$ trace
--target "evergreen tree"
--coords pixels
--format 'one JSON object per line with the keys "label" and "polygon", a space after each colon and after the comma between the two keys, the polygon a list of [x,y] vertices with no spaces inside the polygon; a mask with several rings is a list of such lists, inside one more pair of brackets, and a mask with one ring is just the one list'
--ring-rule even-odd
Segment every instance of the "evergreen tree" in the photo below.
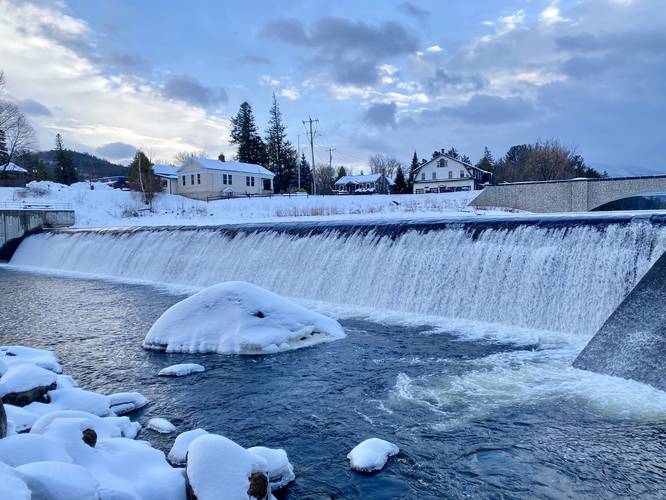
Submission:
{"label": "evergreen tree", "polygon": [[269,114],[270,115],[265,137],[267,160],[267,168],[275,174],[274,185],[275,192],[284,192],[288,190],[291,178],[297,167],[297,160],[296,153],[293,147],[286,137],[286,126],[283,121],[281,112],[274,92],[273,99],[271,108]]}
{"label": "evergreen tree", "polygon": [[398,166],[395,179],[395,184],[394,189],[397,194],[403,194],[407,193],[407,184],[402,168],[402,166]]}
{"label": "evergreen tree", "polygon": [[419,166],[419,162],[416,151],[415,151],[411,162],[407,180],[406,185],[406,190],[409,194],[413,192],[414,181],[415,182]]}
{"label": "evergreen tree", "polygon": [[9,160],[9,154],[7,148],[6,139],[6,135],[4,130],[0,129],[0,166],[7,164]]}
{"label": "evergreen tree", "polygon": [[471,164],[471,158],[467,155],[461,155],[459,159],[464,163]]}
{"label": "evergreen tree", "polygon": [[137,151],[132,161],[128,167],[128,175],[129,183],[131,188],[142,193],[144,203],[151,205],[156,193],[160,191],[161,187],[159,179],[155,176],[152,163],[142,151]]}
{"label": "evergreen tree", "polygon": [[455,147],[452,147],[445,153],[449,156],[455,159],[459,159],[460,156],[458,152]]}
{"label": "evergreen tree", "polygon": [[236,145],[238,149],[235,159],[240,162],[258,164],[263,166],[267,165],[266,147],[257,130],[251,106],[248,102],[243,102],[240,107],[236,116],[231,118],[232,129],[230,142]]}
{"label": "evergreen tree", "polygon": [[340,166],[337,172],[336,181],[343,177],[347,175],[346,168],[345,170],[344,166]]}
{"label": "evergreen tree", "polygon": [[78,180],[78,175],[75,168],[74,163],[70,154],[64,147],[61,135],[59,133],[56,135],[55,154],[55,168],[54,177],[56,182],[63,184],[70,185]]}
{"label": "evergreen tree", "polygon": [[[300,185],[301,189],[311,194],[311,190],[313,181],[312,172],[309,164],[306,159],[305,154],[303,153],[300,160],[298,167],[300,171]],[[292,179],[292,190],[298,189],[298,172]]]}
{"label": "evergreen tree", "polygon": [[490,172],[494,172],[495,164],[493,156],[490,150],[486,146],[484,149],[484,153],[481,159],[477,162],[476,166],[481,169]]}
{"label": "evergreen tree", "polygon": [[49,174],[45,164],[42,159],[37,159],[37,163],[34,172],[34,179],[38,181],[44,181],[49,180]]}

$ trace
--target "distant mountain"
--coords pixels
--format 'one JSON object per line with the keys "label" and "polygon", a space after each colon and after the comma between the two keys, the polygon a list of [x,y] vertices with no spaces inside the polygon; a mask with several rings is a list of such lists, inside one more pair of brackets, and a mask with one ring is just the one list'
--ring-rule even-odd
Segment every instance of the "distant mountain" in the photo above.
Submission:
{"label": "distant mountain", "polygon": [[623,165],[599,163],[595,163],[594,166],[600,172],[605,171],[612,177],[624,177],[641,176],[662,175],[666,174],[666,168],[662,167],[645,167],[623,164]]}
{"label": "distant mountain", "polygon": [[[69,151],[74,163],[76,169],[80,178],[84,179],[104,177],[124,175],[127,175],[127,167],[112,163],[106,160],[87,153],[73,151]],[[43,151],[34,154],[45,163],[50,175],[53,175],[55,160],[55,150]]]}

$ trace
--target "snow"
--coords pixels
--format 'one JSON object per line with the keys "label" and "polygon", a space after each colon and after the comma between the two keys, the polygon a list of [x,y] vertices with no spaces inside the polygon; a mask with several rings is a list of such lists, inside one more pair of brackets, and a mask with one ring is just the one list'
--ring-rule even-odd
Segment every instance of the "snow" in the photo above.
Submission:
{"label": "snow", "polygon": [[362,442],[353,449],[347,456],[351,463],[352,469],[363,472],[370,472],[380,470],[384,467],[389,457],[393,456],[399,453],[399,448],[394,444],[378,438],[371,438]]}
{"label": "snow", "polygon": [[187,455],[189,447],[192,441],[202,435],[208,434],[208,432],[200,428],[199,428],[181,433],[177,436],[171,449],[168,455],[169,462],[176,465],[181,465],[186,463]]}
{"label": "snow", "polygon": [[30,500],[32,495],[24,481],[14,469],[5,464],[0,461],[0,499],[5,500]]}
{"label": "snow", "polygon": [[[192,157],[190,161],[205,169],[236,172],[251,174],[260,175],[272,178],[276,175],[260,165],[234,161],[225,161],[223,162],[218,159],[210,159],[199,157]],[[194,169],[186,171],[190,173],[197,171]]]}
{"label": "snow", "polygon": [[183,364],[178,364],[167,367],[159,371],[158,376],[184,376],[192,373],[201,372],[205,371],[205,367],[199,364],[191,363],[181,363]]}
{"label": "snow", "polygon": [[355,219],[359,218],[428,217],[459,213],[466,216],[478,213],[489,214],[468,207],[468,203],[478,195],[479,191],[416,195],[293,196],[288,197],[279,195],[268,198],[242,198],[204,202],[166,193],[160,193],[154,202],[153,211],[148,211],[137,193],[112,188],[102,183],[93,183],[95,190],[91,190],[88,182],[82,182],[67,186],[47,181],[35,181],[28,184],[28,188],[0,188],[0,202],[51,203],[69,203],[76,212],[76,227],[156,226],[161,225],[210,225],[248,222],[308,220]]}
{"label": "snow", "polygon": [[288,461],[288,456],[285,450],[281,449],[273,449],[261,446],[255,446],[246,450],[255,454],[266,460],[271,489],[275,491],[282,488],[295,479],[295,476],[292,464]]}
{"label": "snow", "polygon": [[32,492],[33,499],[56,500],[98,500],[98,483],[84,468],[78,465],[52,461],[43,461],[20,466],[16,468]]}
{"label": "snow", "polygon": [[17,435],[6,437],[0,440],[0,462],[15,467],[34,462],[47,461],[52,461],[68,463],[73,463],[72,459],[62,447],[59,441],[51,437],[37,434],[17,434]]}
{"label": "snow", "polygon": [[55,373],[35,365],[25,364],[18,364],[20,365],[10,366],[0,379],[0,398],[10,393],[18,393],[28,391],[38,387],[47,387],[56,383],[57,377]]}
{"label": "snow", "polygon": [[35,365],[58,374],[62,372],[62,368],[56,356],[51,351],[21,346],[0,346],[0,357],[7,366],[15,366],[21,364],[28,364]]}
{"label": "snow", "polygon": [[132,439],[136,437],[141,428],[140,424],[136,422],[132,422],[128,417],[101,417],[85,412],[73,410],[60,410],[51,412],[41,417],[35,421],[30,430],[30,434],[42,434],[52,432],[54,428],[63,428],[63,421],[65,426],[71,426],[76,427],[75,435],[79,437],[84,429],[94,429],[99,437],[124,437]]}
{"label": "snow", "polygon": [[156,417],[157,418],[152,418],[147,422],[146,427],[147,428],[160,433],[166,434],[174,432],[176,428],[171,422],[164,418]]}
{"label": "snow", "polygon": [[107,396],[110,408],[115,414],[122,415],[144,407],[148,405],[150,401],[146,397],[139,393],[135,392],[122,392]]}
{"label": "snow", "polygon": [[199,500],[219,499],[221,490],[225,492],[224,500],[248,500],[249,477],[256,472],[267,473],[267,463],[265,459],[246,450],[234,442],[222,436],[211,434],[196,437],[190,444],[187,469],[187,475],[193,491]]}
{"label": "snow", "polygon": [[145,338],[143,346],[149,349],[164,349],[168,352],[201,353],[214,352],[222,354],[270,354],[308,346],[345,337],[344,331],[337,321],[309,310],[274,293],[245,282],[226,282],[209,287],[174,305],[164,312],[153,325]]}

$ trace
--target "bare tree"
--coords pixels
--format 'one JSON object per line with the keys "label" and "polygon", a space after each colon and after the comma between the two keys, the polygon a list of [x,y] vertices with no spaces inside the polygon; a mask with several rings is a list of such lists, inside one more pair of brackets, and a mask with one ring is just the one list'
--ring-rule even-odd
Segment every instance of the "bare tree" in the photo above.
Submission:
{"label": "bare tree", "polygon": [[[4,164],[2,167],[2,174],[5,174],[8,164],[18,156],[34,149],[37,143],[36,134],[26,117],[14,103],[0,99],[0,128],[4,133],[7,151]],[[0,89],[3,89],[6,82],[4,72],[0,70]]]}
{"label": "bare tree", "polygon": [[181,165],[191,158],[194,157],[200,157],[205,158],[207,154],[205,150],[193,150],[187,151],[180,151],[174,156],[174,160],[177,165]]}
{"label": "bare tree", "polygon": [[315,177],[317,193],[324,195],[333,194],[333,188],[336,177],[336,173],[334,168],[326,164],[319,164],[315,170]]}
{"label": "bare tree", "polygon": [[369,165],[372,173],[383,173],[387,177],[393,179],[398,167],[402,165],[400,161],[393,157],[391,157],[381,154],[375,154],[369,158]]}
{"label": "bare tree", "polygon": [[525,166],[527,176],[532,180],[549,180],[568,179],[576,176],[576,172],[572,161],[575,151],[564,146],[556,140],[550,140],[543,142],[539,142],[535,144]]}

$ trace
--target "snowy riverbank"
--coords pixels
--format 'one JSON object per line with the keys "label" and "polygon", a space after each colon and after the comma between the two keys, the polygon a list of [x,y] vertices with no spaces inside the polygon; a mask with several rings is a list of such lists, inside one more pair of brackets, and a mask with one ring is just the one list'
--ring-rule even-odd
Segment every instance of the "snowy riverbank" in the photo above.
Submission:
{"label": "snowy riverbank", "polygon": [[[156,197],[153,211],[145,210],[138,193],[113,189],[104,184],[96,183],[91,191],[89,183],[83,182],[67,186],[49,182],[31,182],[27,188],[0,188],[0,202],[51,203],[68,203],[76,212],[76,227],[143,226],[170,225],[201,225],[248,222],[303,220],[364,218],[375,217],[382,218],[403,216],[422,217],[459,213],[467,215],[476,213],[468,204],[479,192],[465,192],[419,195],[301,196],[276,196],[268,198],[244,198],[206,202],[193,200],[177,195],[162,193]],[[489,214],[487,210],[478,213]]]}

